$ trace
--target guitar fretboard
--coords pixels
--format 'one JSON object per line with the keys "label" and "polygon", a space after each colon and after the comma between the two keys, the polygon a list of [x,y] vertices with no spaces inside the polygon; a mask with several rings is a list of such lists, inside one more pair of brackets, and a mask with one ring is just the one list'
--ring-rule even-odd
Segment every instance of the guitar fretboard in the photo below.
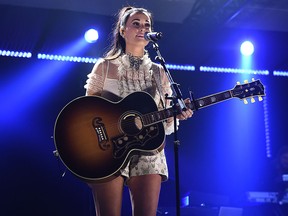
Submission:
{"label": "guitar fretboard", "polygon": [[209,106],[232,98],[232,94],[230,90],[222,92],[219,93],[204,97],[197,99],[192,103],[191,104],[192,106],[190,107],[188,107],[194,111],[208,106]]}
{"label": "guitar fretboard", "polygon": [[[226,91],[215,94],[197,99],[195,100],[191,103],[187,103],[186,106],[192,110],[195,111],[202,108],[221,102],[233,98],[231,90],[227,90],[229,91]],[[173,117],[173,107],[166,109],[149,113],[142,115],[143,124],[146,126],[160,122],[168,118]],[[180,107],[177,107],[177,111],[176,109],[177,114],[181,114],[181,110]]]}

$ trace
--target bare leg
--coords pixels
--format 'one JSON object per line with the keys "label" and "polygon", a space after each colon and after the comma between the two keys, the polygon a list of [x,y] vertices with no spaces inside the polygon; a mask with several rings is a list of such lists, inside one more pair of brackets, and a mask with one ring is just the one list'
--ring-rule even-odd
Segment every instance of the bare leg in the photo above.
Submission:
{"label": "bare leg", "polygon": [[157,209],[158,205],[159,197],[161,186],[161,176],[157,174],[151,174],[149,175],[137,176],[133,177],[128,181],[128,185],[130,192],[133,214],[135,216],[156,216]]}
{"label": "bare leg", "polygon": [[92,190],[94,201],[96,213],[96,216],[120,216],[121,214],[122,199],[123,193],[123,185],[124,181],[123,177],[120,176],[110,181],[105,183],[93,184],[89,184]]}

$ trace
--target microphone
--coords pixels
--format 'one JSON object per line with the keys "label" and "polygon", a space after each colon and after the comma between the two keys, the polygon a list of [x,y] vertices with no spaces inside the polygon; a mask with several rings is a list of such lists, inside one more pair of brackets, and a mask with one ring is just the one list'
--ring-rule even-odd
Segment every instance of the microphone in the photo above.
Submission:
{"label": "microphone", "polygon": [[144,35],[144,39],[148,41],[152,41],[155,42],[162,38],[162,33],[160,32],[146,32]]}

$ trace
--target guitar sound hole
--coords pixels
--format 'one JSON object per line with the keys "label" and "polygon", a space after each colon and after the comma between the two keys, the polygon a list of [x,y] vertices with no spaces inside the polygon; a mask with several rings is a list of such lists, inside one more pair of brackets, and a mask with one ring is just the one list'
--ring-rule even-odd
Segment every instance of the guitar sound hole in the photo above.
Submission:
{"label": "guitar sound hole", "polygon": [[132,114],[125,116],[122,119],[121,124],[121,128],[123,132],[129,135],[133,135],[137,134],[142,130],[143,126],[141,119],[138,115]]}

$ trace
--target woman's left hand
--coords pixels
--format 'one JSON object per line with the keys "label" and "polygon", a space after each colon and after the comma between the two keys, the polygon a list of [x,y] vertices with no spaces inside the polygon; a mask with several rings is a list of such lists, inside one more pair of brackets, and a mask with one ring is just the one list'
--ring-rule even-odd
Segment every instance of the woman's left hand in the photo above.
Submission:
{"label": "woman's left hand", "polygon": [[[182,113],[177,115],[177,119],[182,120],[186,120],[191,117],[192,117],[193,113],[193,112],[192,110],[188,108],[186,111],[182,111]],[[191,103],[190,99],[188,98],[187,98],[184,100],[185,104],[190,103]]]}

